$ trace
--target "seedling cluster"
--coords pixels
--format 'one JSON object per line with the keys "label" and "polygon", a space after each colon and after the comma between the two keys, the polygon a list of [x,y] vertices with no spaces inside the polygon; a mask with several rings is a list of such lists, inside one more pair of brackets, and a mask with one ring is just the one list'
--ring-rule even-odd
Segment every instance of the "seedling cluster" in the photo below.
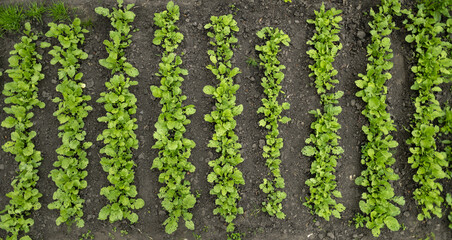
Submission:
{"label": "seedling cluster", "polygon": [[281,154],[280,150],[283,146],[283,139],[279,137],[278,122],[287,123],[291,119],[287,117],[281,117],[281,112],[290,108],[290,104],[286,102],[279,104],[277,100],[282,88],[280,84],[284,78],[284,73],[280,72],[286,67],[280,64],[277,55],[280,51],[280,44],[289,45],[290,39],[288,35],[278,28],[265,27],[257,33],[258,37],[266,41],[264,45],[256,45],[255,49],[260,52],[259,57],[261,61],[259,65],[264,67],[264,76],[261,83],[267,98],[262,99],[262,105],[257,112],[262,114],[266,117],[260,121],[259,125],[266,128],[268,132],[266,136],[266,144],[263,148],[263,156],[266,160],[266,164],[271,174],[270,179],[264,178],[262,183],[258,186],[267,196],[267,200],[262,203],[262,210],[271,216],[275,216],[280,219],[284,219],[285,215],[282,211],[282,201],[287,197],[286,193],[282,190],[285,186],[284,179],[281,175],[280,168],[279,168],[281,161],[279,158]]}
{"label": "seedling cluster", "polygon": [[392,20],[393,15],[400,15],[400,4],[398,0],[382,0],[377,13],[371,8],[370,15],[374,19],[368,24],[371,28],[371,42],[367,47],[368,58],[367,71],[366,75],[358,74],[361,79],[354,82],[361,90],[357,92],[356,96],[361,97],[366,104],[366,106],[362,113],[369,121],[369,125],[361,127],[363,131],[367,136],[367,143],[363,145],[361,163],[367,167],[355,181],[357,185],[365,187],[367,191],[362,194],[362,199],[359,203],[360,210],[364,215],[363,221],[368,229],[370,229],[375,237],[379,236],[382,228],[386,226],[392,231],[398,231],[401,226],[395,217],[400,214],[400,208],[394,204],[400,205],[404,205],[405,201],[403,197],[399,196],[395,196],[394,189],[389,181],[394,181],[400,179],[391,167],[395,162],[391,149],[395,148],[399,145],[393,138],[391,134],[396,129],[390,115],[387,111],[386,96],[387,92],[386,81],[391,79],[391,75],[388,71],[393,67],[393,63],[390,61],[393,57],[389,35],[395,27],[395,23]]}
{"label": "seedling cluster", "polygon": [[189,230],[194,230],[194,224],[192,220],[192,214],[188,210],[193,208],[196,202],[196,197],[190,192],[190,182],[184,179],[187,173],[193,173],[195,170],[195,166],[187,161],[191,154],[191,150],[195,147],[195,142],[183,136],[186,131],[185,126],[192,122],[186,117],[195,113],[195,109],[193,105],[183,106],[183,102],[187,97],[182,94],[181,86],[184,79],[181,75],[188,75],[188,70],[179,67],[182,63],[181,57],[174,52],[182,41],[184,36],[177,29],[176,22],[180,19],[179,7],[171,1],[167,4],[167,10],[155,14],[154,23],[160,28],[155,31],[153,43],[162,46],[164,50],[161,61],[159,65],[159,71],[156,75],[161,77],[161,87],[151,86],[152,94],[157,98],[161,98],[162,111],[155,125],[156,130],[153,135],[156,141],[154,148],[159,150],[159,156],[153,160],[152,168],[156,168],[162,172],[159,177],[159,182],[166,185],[161,187],[158,195],[162,200],[162,205],[169,215],[163,224],[165,225],[165,231],[169,234],[173,233],[178,227],[179,218],[182,217],[185,221],[185,225]]}
{"label": "seedling cluster", "polygon": [[339,50],[342,49],[342,45],[339,41],[339,36],[340,28],[339,24],[342,19],[339,15],[343,11],[333,8],[327,11],[323,3],[319,11],[315,11],[316,19],[307,22],[315,25],[316,32],[312,38],[307,43],[314,47],[306,53],[316,62],[308,67],[313,71],[310,75],[315,77],[315,85],[323,106],[323,111],[319,109],[309,111],[316,117],[316,121],[311,124],[311,129],[314,131],[306,141],[306,145],[301,152],[306,156],[312,156],[316,159],[312,162],[310,171],[314,176],[306,181],[306,185],[310,186],[310,196],[306,198],[304,205],[310,208],[312,213],[314,213],[328,221],[331,215],[337,218],[341,218],[340,214],[345,210],[344,205],[336,202],[334,198],[342,198],[341,192],[336,190],[337,186],[336,177],[334,173],[337,165],[337,161],[344,151],[339,145],[339,137],[337,132],[341,127],[336,116],[340,114],[342,109],[338,104],[338,100],[345,94],[341,91],[334,92],[334,85],[340,82],[334,78],[338,72],[333,66],[334,60]]}
{"label": "seedling cluster", "polygon": [[[53,164],[54,168],[49,175],[55,183],[58,188],[53,195],[54,202],[48,205],[49,209],[56,209],[60,211],[60,215],[56,220],[56,224],[66,223],[69,224],[73,222],[80,228],[84,226],[83,213],[83,205],[85,200],[80,197],[80,191],[87,187],[87,182],[83,179],[88,175],[86,168],[89,162],[86,151],[93,143],[85,141],[86,131],[84,131],[84,119],[93,108],[86,103],[92,99],[87,95],[83,95],[83,84],[81,81],[84,73],[78,73],[80,66],[79,60],[87,59],[88,55],[79,48],[85,42],[84,34],[88,32],[80,26],[81,20],[76,17],[71,25],[50,23],[50,30],[46,33],[46,37],[58,39],[59,46],[54,46],[48,53],[53,56],[51,64],[59,64],[62,66],[58,70],[58,77],[61,82],[57,85],[56,90],[61,93],[62,99],[58,97],[54,98],[53,102],[58,103],[58,110],[53,114],[58,120],[60,124],[58,130],[60,131],[58,135],[62,140],[62,144],[56,150],[59,159]],[[40,45],[43,47],[50,47],[49,43],[44,42]]]}
{"label": "seedling cluster", "polygon": [[209,142],[208,146],[215,149],[220,155],[220,157],[209,162],[209,166],[213,168],[213,172],[208,175],[207,179],[209,183],[213,183],[214,186],[209,193],[217,196],[216,202],[217,208],[213,210],[214,215],[219,214],[224,217],[228,225],[227,232],[233,232],[235,228],[234,220],[238,214],[243,214],[243,207],[237,207],[237,203],[241,198],[238,192],[237,185],[244,185],[245,183],[241,172],[236,166],[244,161],[240,153],[241,145],[238,141],[238,137],[234,131],[236,124],[234,117],[240,115],[243,110],[243,105],[236,105],[236,99],[235,94],[239,88],[239,84],[234,84],[233,79],[240,71],[237,67],[232,68],[231,58],[233,57],[233,46],[237,43],[237,39],[232,34],[239,31],[237,23],[230,14],[221,16],[213,16],[210,18],[211,22],[205,25],[205,29],[209,29],[208,36],[213,40],[209,43],[217,49],[209,50],[208,54],[212,63],[206,67],[215,75],[216,79],[220,81],[216,87],[208,85],[203,88],[204,93],[212,96],[216,101],[216,109],[209,114],[205,114],[205,121],[215,124],[215,132],[212,138]]}
{"label": "seedling cluster", "polygon": [[416,51],[417,64],[410,69],[415,75],[415,81],[411,88],[419,94],[414,101],[416,112],[413,117],[412,123],[411,138],[406,141],[411,145],[410,150],[411,156],[407,159],[412,168],[417,170],[412,179],[418,184],[418,188],[413,192],[414,198],[423,211],[417,215],[419,221],[432,218],[432,214],[442,218],[442,205],[444,198],[442,197],[443,185],[438,181],[448,176],[445,171],[449,164],[446,157],[446,153],[438,150],[436,142],[441,127],[437,125],[436,121],[444,115],[439,102],[435,97],[435,93],[442,91],[439,85],[446,81],[444,77],[451,74],[450,69],[452,65],[452,60],[450,55],[451,43],[442,42],[441,35],[446,32],[446,24],[441,22],[441,11],[448,11],[447,6],[437,9],[441,5],[429,4],[430,0],[424,3],[419,3],[417,12],[406,10],[402,11],[408,18],[403,22],[410,33],[406,37],[406,41],[414,44]]}
{"label": "seedling cluster", "polygon": [[[11,115],[7,117],[2,121],[1,126],[7,128],[12,128],[11,136],[11,140],[6,142],[2,147],[4,151],[13,154],[18,164],[16,175],[11,184],[13,190],[5,195],[10,199],[4,210],[0,211],[0,228],[8,231],[7,240],[18,239],[19,234],[29,232],[30,228],[34,224],[34,220],[30,216],[33,212],[41,208],[41,204],[38,200],[43,196],[36,187],[39,178],[38,173],[38,168],[41,164],[41,152],[36,150],[32,140],[38,134],[30,129],[33,125],[32,119],[34,115],[33,110],[34,107],[44,108],[45,104],[38,99],[38,84],[45,76],[41,73],[42,65],[37,61],[43,59],[37,52],[37,47],[36,43],[38,36],[31,31],[31,25],[26,22],[24,33],[19,43],[15,44],[8,60],[10,69],[5,71],[13,81],[4,84],[3,95],[7,98],[3,101],[10,106],[3,109],[5,113]],[[29,236],[25,235],[21,239],[31,239]]]}
{"label": "seedling cluster", "polygon": [[137,69],[127,62],[124,50],[131,45],[131,33],[133,28],[129,24],[134,21],[135,15],[130,9],[135,5],[133,4],[123,5],[123,0],[118,0],[117,8],[113,8],[111,12],[108,8],[99,7],[94,10],[101,15],[110,19],[114,30],[110,31],[110,40],[103,40],[109,55],[106,59],[99,60],[99,64],[111,70],[112,77],[105,84],[107,91],[102,93],[97,102],[103,104],[107,114],[99,118],[98,121],[107,123],[108,128],[103,131],[97,138],[98,141],[102,141],[105,145],[99,152],[107,156],[101,158],[101,163],[104,171],[109,174],[107,178],[111,185],[102,188],[100,194],[104,196],[108,199],[109,203],[100,210],[99,215],[100,220],[107,220],[114,222],[126,219],[131,223],[135,223],[138,219],[138,215],[130,210],[143,208],[144,204],[143,199],[137,197],[138,192],[134,182],[134,165],[132,149],[138,149],[138,141],[134,132],[137,128],[137,119],[131,116],[136,113],[137,106],[136,105],[137,100],[134,94],[129,91],[129,87],[139,84],[137,81],[132,81],[129,77],[136,77],[139,73]]}

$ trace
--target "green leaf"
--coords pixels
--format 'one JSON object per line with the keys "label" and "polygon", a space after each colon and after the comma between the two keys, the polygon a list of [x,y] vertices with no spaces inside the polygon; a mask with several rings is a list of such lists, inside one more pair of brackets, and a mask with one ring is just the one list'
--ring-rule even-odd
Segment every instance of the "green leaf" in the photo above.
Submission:
{"label": "green leaf", "polygon": [[110,214],[110,206],[108,205],[106,206],[104,206],[99,213],[99,220],[106,220]]}
{"label": "green leaf", "polygon": [[305,146],[302,150],[303,155],[310,157],[315,155],[317,151],[314,147],[310,146]]}
{"label": "green leaf", "polygon": [[47,48],[51,46],[51,44],[47,42],[41,42],[40,47],[43,48]]}
{"label": "green leaf", "polygon": [[213,86],[207,85],[203,88],[203,92],[208,95],[213,95],[215,92],[215,88]]}
{"label": "green leaf", "polygon": [[393,217],[391,216],[387,216],[384,220],[384,222],[391,231],[398,231],[400,229],[400,225],[397,220]]}
{"label": "green leaf", "polygon": [[185,209],[193,208],[193,206],[194,206],[196,202],[196,198],[192,195],[190,194],[186,196],[183,201],[183,205]]}
{"label": "green leaf", "polygon": [[190,230],[194,230],[194,222],[192,221],[186,221],[185,224],[186,228]]}
{"label": "green leaf", "polygon": [[12,128],[16,125],[17,121],[16,119],[10,116],[8,116],[1,124],[2,127],[8,128]]}
{"label": "green leaf", "polygon": [[140,208],[144,207],[144,205],[145,203],[143,199],[136,199],[135,203],[134,204],[135,209],[142,209]]}

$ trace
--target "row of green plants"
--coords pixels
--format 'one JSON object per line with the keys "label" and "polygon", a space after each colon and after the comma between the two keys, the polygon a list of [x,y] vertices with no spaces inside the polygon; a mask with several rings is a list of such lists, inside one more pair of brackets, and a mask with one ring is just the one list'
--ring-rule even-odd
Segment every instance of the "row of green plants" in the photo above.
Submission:
{"label": "row of green plants", "polygon": [[31,130],[33,123],[31,120],[34,115],[33,110],[35,107],[44,108],[45,104],[38,99],[38,83],[45,77],[41,72],[43,67],[39,62],[43,57],[37,53],[37,44],[38,36],[31,31],[31,25],[25,22],[25,30],[20,42],[14,45],[14,50],[10,51],[10,56],[8,60],[10,68],[5,71],[12,80],[12,81],[5,84],[2,92],[5,97],[4,103],[10,105],[3,109],[5,113],[10,115],[3,120],[1,124],[2,127],[13,129],[10,136],[11,140],[6,142],[2,147],[4,151],[13,154],[18,165],[15,176],[11,183],[13,190],[5,195],[10,198],[9,202],[0,213],[0,228],[7,232],[6,240],[16,240],[20,234],[25,233],[20,239],[25,240],[31,239],[27,234],[34,223],[34,219],[30,215],[35,211],[42,207],[38,200],[43,196],[36,187],[39,178],[38,173],[38,169],[42,162],[41,152],[36,150],[33,140],[37,133]]}
{"label": "row of green plants", "polygon": [[[92,99],[89,95],[83,95],[83,85],[82,81],[83,73],[78,72],[80,65],[79,60],[87,59],[88,55],[81,48],[85,39],[84,34],[89,32],[80,26],[81,20],[76,17],[71,25],[50,23],[49,25],[50,29],[45,35],[49,38],[56,38],[59,44],[54,46],[48,53],[53,57],[50,62],[52,65],[59,64],[58,75],[60,82],[56,87],[56,91],[61,93],[62,98],[58,97],[54,98],[53,102],[58,104],[58,108],[53,114],[58,120],[60,124],[58,136],[62,139],[62,143],[56,150],[58,160],[53,163],[54,168],[49,175],[55,183],[58,189],[53,194],[53,202],[48,205],[49,209],[58,209],[60,214],[56,221],[57,226],[64,222],[69,225],[74,221],[79,228],[84,227],[83,212],[83,205],[85,201],[80,195],[80,191],[87,187],[87,182],[83,179],[88,175],[86,168],[89,162],[86,151],[93,143],[85,141],[86,131],[84,131],[84,119],[93,108],[86,103]],[[49,47],[51,43],[43,42],[40,47]]]}
{"label": "row of green plants", "polygon": [[448,80],[444,78],[450,75],[450,68],[452,64],[450,53],[450,43],[442,40],[442,35],[446,33],[446,24],[441,21],[442,11],[450,11],[450,7],[439,2],[435,3],[431,1],[421,1],[417,5],[415,10],[403,10],[406,15],[405,26],[409,33],[405,40],[413,45],[417,62],[411,69],[415,76],[414,82],[411,89],[417,92],[418,96],[414,99],[415,113],[412,120],[411,138],[406,141],[410,146],[411,155],[407,160],[416,171],[413,177],[418,186],[413,193],[415,199],[421,210],[417,217],[420,221],[431,218],[432,214],[442,218],[443,192],[443,187],[440,180],[447,177],[446,170],[449,164],[446,153],[438,149],[437,143],[440,127],[437,122],[445,114],[436,98],[435,93],[442,91],[440,85]]}
{"label": "row of green plants", "polygon": [[43,18],[47,15],[52,18],[53,22],[68,21],[71,19],[71,9],[66,7],[63,2],[54,2],[48,6],[41,3],[32,2],[26,5],[21,4],[3,5],[0,6],[0,37],[7,33],[19,32],[24,25],[24,21],[35,22],[41,24],[43,23]]}
{"label": "row of green plants", "polygon": [[[443,143],[445,154],[446,152],[447,162],[449,163],[449,167],[447,170],[447,174],[446,178],[451,179],[452,177],[452,171],[450,167],[452,163],[452,142],[451,138],[452,134],[452,110],[450,106],[450,105],[446,107],[445,107],[443,111],[444,111],[444,115],[439,119],[439,123],[441,127],[440,132],[440,134],[443,140],[442,141],[442,145]],[[446,203],[449,209],[448,219],[450,223],[448,227],[452,229],[452,196],[450,192],[448,192],[446,196]]]}
{"label": "row of green plants", "polygon": [[265,178],[259,186],[262,191],[267,195],[267,199],[262,204],[262,211],[266,212],[271,216],[275,216],[280,219],[284,219],[285,215],[282,211],[282,202],[287,196],[283,190],[285,186],[284,178],[281,175],[280,166],[281,162],[280,157],[281,155],[280,150],[283,146],[283,139],[279,137],[279,122],[286,123],[290,121],[290,118],[281,116],[282,111],[290,108],[290,104],[286,102],[279,104],[278,99],[280,93],[282,93],[280,84],[284,78],[284,73],[280,72],[286,67],[281,64],[277,57],[278,53],[281,51],[280,46],[282,44],[289,47],[290,39],[288,35],[278,28],[265,27],[257,33],[257,37],[266,41],[264,45],[256,45],[255,49],[260,52],[259,57],[261,61],[260,65],[264,70],[264,75],[261,84],[267,97],[262,99],[262,106],[258,109],[257,113],[261,113],[265,116],[259,123],[260,126],[265,127],[268,131],[266,138],[266,143],[263,147],[263,156],[266,160],[266,165],[270,173],[269,179]]}
{"label": "row of green plants", "polygon": [[375,237],[379,236],[382,228],[386,226],[392,231],[398,231],[401,226],[395,217],[400,214],[400,208],[396,205],[404,205],[405,201],[403,197],[395,195],[393,186],[390,181],[395,181],[400,178],[391,167],[396,162],[392,152],[398,145],[391,133],[396,130],[393,120],[387,110],[387,88],[384,84],[393,77],[388,71],[393,68],[393,63],[390,61],[393,57],[389,35],[395,27],[392,15],[400,15],[401,6],[398,0],[382,0],[377,12],[370,9],[370,16],[374,19],[369,23],[371,38],[371,42],[367,47],[368,61],[366,74],[359,74],[360,79],[355,82],[360,91],[355,95],[361,98],[366,104],[365,108],[361,113],[368,119],[369,123],[361,128],[367,137],[367,142],[362,148],[361,163],[367,167],[355,181],[357,185],[364,187],[367,191],[362,194],[362,199],[359,203],[360,213],[356,215],[355,219],[357,227],[365,225]]}
{"label": "row of green plants", "polygon": [[129,91],[129,87],[139,84],[129,78],[136,77],[139,73],[137,69],[130,64],[125,56],[125,49],[130,46],[133,28],[130,24],[135,20],[135,14],[130,10],[135,4],[124,5],[122,0],[118,0],[117,7],[113,7],[111,11],[107,8],[97,7],[94,12],[108,18],[109,18],[114,29],[109,32],[110,40],[104,40],[104,44],[108,53],[108,58],[99,60],[99,64],[110,70],[112,75],[109,81],[105,82],[106,91],[101,93],[97,102],[103,104],[106,111],[106,115],[98,118],[99,122],[107,123],[107,128],[97,138],[98,141],[102,141],[105,145],[99,152],[105,156],[101,158],[101,163],[103,170],[109,174],[107,178],[111,185],[102,188],[100,194],[106,197],[108,202],[99,212],[99,219],[114,222],[126,219],[131,223],[138,222],[138,215],[131,210],[140,209],[145,205],[143,199],[137,197],[137,189],[134,181],[135,171],[134,173],[133,149],[138,149],[138,141],[134,132],[137,128],[136,120],[133,116],[136,112],[137,107],[136,104],[137,100],[134,94]]}
{"label": "row of green plants", "polygon": [[313,177],[307,180],[305,184],[309,186],[310,192],[310,196],[306,198],[304,205],[310,209],[312,214],[315,214],[329,221],[331,215],[337,218],[341,218],[341,214],[345,209],[344,205],[336,202],[335,198],[342,198],[341,192],[337,190],[337,185],[335,173],[338,159],[340,158],[344,151],[339,145],[339,137],[337,132],[341,127],[336,116],[340,114],[342,109],[338,104],[338,100],[345,94],[341,91],[334,91],[335,84],[340,82],[334,78],[338,72],[332,65],[339,50],[342,49],[342,45],[339,41],[339,36],[340,28],[339,24],[342,19],[340,15],[342,11],[333,8],[326,11],[323,3],[319,11],[315,11],[316,18],[308,20],[307,22],[315,25],[315,34],[307,43],[313,47],[306,53],[316,62],[308,67],[313,71],[309,76],[315,78],[315,86],[319,95],[323,110],[319,109],[309,111],[315,116],[316,121],[311,124],[311,129],[314,131],[306,141],[307,145],[303,148],[302,152],[305,156],[314,157],[310,170]]}
{"label": "row of green plants", "polygon": [[236,67],[232,67],[231,59],[233,56],[233,50],[238,40],[234,37],[234,33],[240,31],[232,14],[219,16],[212,16],[209,23],[204,26],[209,31],[207,35],[212,39],[210,43],[216,50],[208,50],[208,54],[211,62],[207,67],[219,82],[216,86],[212,86],[208,85],[203,88],[204,94],[211,95],[216,100],[215,105],[215,110],[210,113],[205,115],[205,121],[215,124],[215,132],[209,142],[208,147],[214,148],[220,156],[216,159],[209,161],[208,165],[214,169],[207,177],[208,182],[215,184],[209,193],[216,196],[215,204],[217,205],[213,212],[215,215],[220,214],[225,220],[227,224],[227,232],[233,232],[235,228],[234,220],[239,214],[243,214],[243,207],[237,207],[238,202],[241,198],[238,191],[238,185],[244,185],[245,183],[242,173],[236,166],[244,161],[240,153],[241,145],[238,141],[238,137],[235,132],[236,122],[234,118],[242,113],[243,109],[243,105],[236,105],[236,98],[235,94],[239,88],[239,84],[234,84],[233,78],[241,71]]}
{"label": "row of green plants", "polygon": [[153,147],[155,149],[159,149],[158,157],[153,160],[152,168],[163,172],[159,175],[159,182],[165,184],[160,190],[158,196],[162,201],[163,208],[168,212],[169,216],[164,223],[166,232],[170,234],[177,230],[180,217],[184,219],[186,228],[194,231],[194,224],[192,220],[193,215],[189,211],[196,204],[196,199],[190,190],[190,182],[184,178],[186,175],[195,171],[195,167],[192,163],[188,162],[192,150],[196,145],[194,141],[183,137],[186,130],[185,126],[192,122],[186,117],[195,113],[195,109],[193,105],[183,106],[183,101],[188,98],[182,94],[181,86],[184,80],[183,75],[187,75],[188,71],[180,67],[182,63],[181,57],[176,54],[175,51],[183,39],[183,35],[178,31],[179,29],[176,24],[180,16],[179,7],[171,1],[166,6],[166,10],[155,14],[154,23],[158,28],[154,33],[154,44],[160,46],[164,49],[159,67],[159,71],[156,75],[161,78],[161,86],[151,86],[152,93],[156,98],[160,98],[160,102],[162,109],[155,126],[156,129],[153,135],[156,141]]}

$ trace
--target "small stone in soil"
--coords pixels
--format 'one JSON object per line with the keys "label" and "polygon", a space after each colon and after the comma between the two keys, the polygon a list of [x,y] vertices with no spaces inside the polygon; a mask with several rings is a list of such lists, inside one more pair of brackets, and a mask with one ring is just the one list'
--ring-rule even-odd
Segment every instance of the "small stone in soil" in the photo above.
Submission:
{"label": "small stone in soil", "polygon": [[0,164],[0,170],[4,170],[4,164]]}
{"label": "small stone in soil", "polygon": [[259,141],[259,147],[262,148],[265,146],[265,140],[261,139]]}
{"label": "small stone in soil", "polygon": [[363,39],[365,38],[366,34],[364,31],[360,30],[360,32],[359,30],[357,34],[358,38]]}
{"label": "small stone in soil", "polygon": [[336,238],[335,237],[333,233],[332,232],[328,232],[330,233],[327,233],[327,236],[332,239]]}

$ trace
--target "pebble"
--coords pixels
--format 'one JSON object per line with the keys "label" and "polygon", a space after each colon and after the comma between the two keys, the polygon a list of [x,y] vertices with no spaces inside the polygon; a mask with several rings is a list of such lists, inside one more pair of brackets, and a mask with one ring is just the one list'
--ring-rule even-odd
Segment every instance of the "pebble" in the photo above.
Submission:
{"label": "pebble", "polygon": [[93,79],[88,79],[85,81],[87,88],[92,88],[94,86],[94,82]]}
{"label": "pebble", "polygon": [[265,140],[264,139],[260,139],[259,142],[259,147],[262,148],[265,146]]}
{"label": "pebble", "polygon": [[334,233],[330,232],[326,234],[328,235],[327,236],[332,239],[334,239],[335,238]]}
{"label": "pebble", "polygon": [[318,227],[320,226],[320,222],[318,220],[316,223],[315,221],[315,226]]}
{"label": "pebble", "polygon": [[213,158],[213,154],[210,150],[208,153],[208,158],[212,159]]}
{"label": "pebble", "polygon": [[253,144],[252,147],[254,149],[258,148],[257,147],[257,144]]}
{"label": "pebble", "polygon": [[142,160],[143,158],[144,160],[145,156],[144,152],[142,153],[138,156],[138,159]]}
{"label": "pebble", "polygon": [[4,170],[5,167],[4,164],[0,164],[0,170]]}
{"label": "pebble", "polygon": [[359,30],[357,34],[358,38],[363,39],[365,38],[366,34],[364,31],[360,30],[360,32]]}
{"label": "pebble", "polygon": [[356,102],[354,99],[350,101],[352,102],[351,103],[350,102],[351,106],[355,106]]}
{"label": "pebble", "polygon": [[410,215],[409,211],[406,211],[402,214],[406,217],[409,217]]}

